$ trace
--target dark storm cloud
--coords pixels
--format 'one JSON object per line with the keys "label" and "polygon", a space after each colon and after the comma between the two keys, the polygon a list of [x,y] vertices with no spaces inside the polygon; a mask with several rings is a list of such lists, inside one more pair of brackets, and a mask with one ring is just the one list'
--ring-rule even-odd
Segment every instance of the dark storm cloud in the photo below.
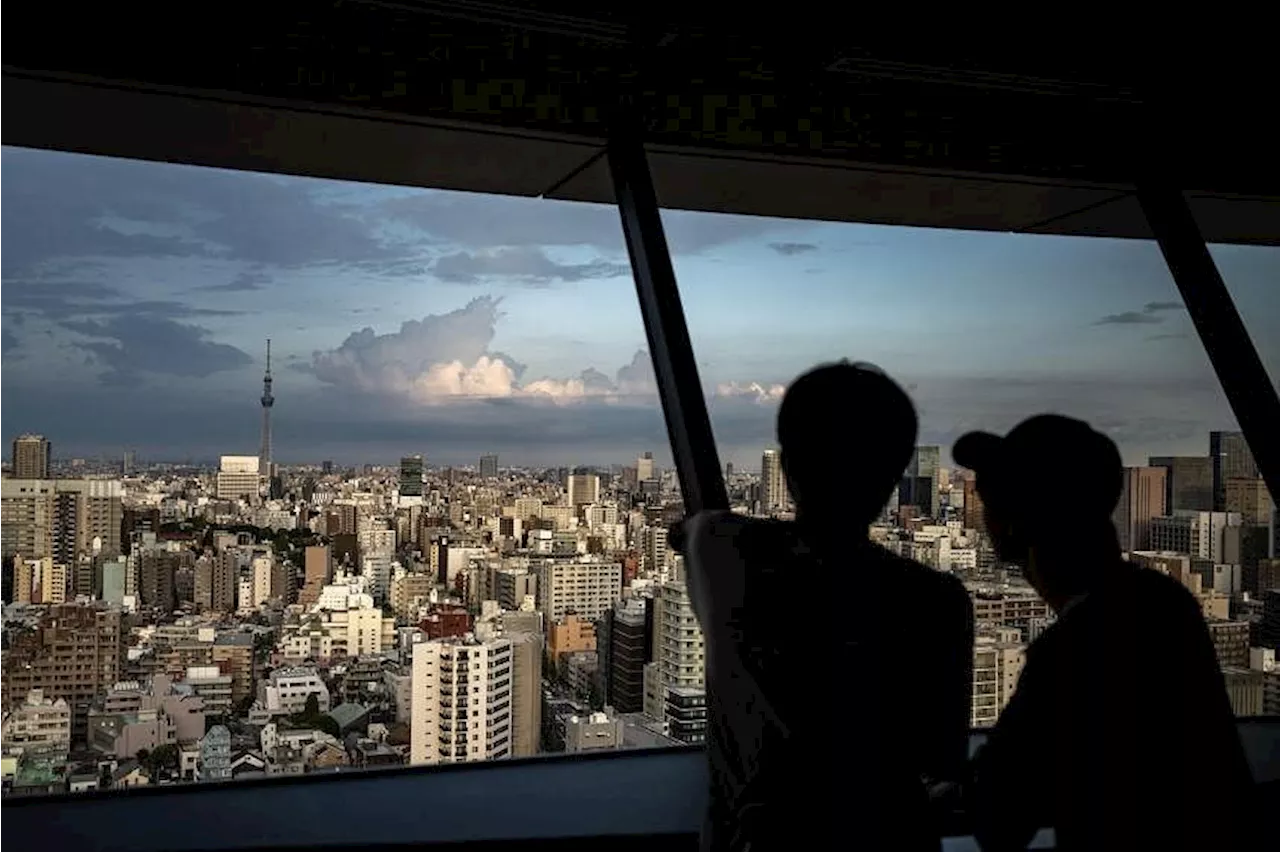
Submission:
{"label": "dark storm cloud", "polygon": [[172,300],[132,300],[119,290],[93,280],[60,280],[47,276],[32,276],[6,279],[3,306],[6,321],[19,321],[28,314],[65,327],[76,322],[91,318],[134,317],[156,320],[174,320],[204,317],[223,317],[241,315],[241,311],[198,307]]}
{"label": "dark storm cloud", "polygon": [[1134,311],[1129,311],[1107,315],[1095,321],[1092,325],[1125,325],[1158,324],[1164,322],[1163,318],[1149,313]]}
{"label": "dark storm cloud", "polygon": [[[589,246],[621,256],[626,251],[617,210],[609,205],[561,202],[475,194],[452,194],[430,192],[386,201],[380,208],[386,216],[420,229],[433,236],[469,248],[492,248],[497,233],[503,246]],[[676,253],[692,253],[766,234],[784,233],[800,227],[797,223],[760,217],[664,211],[662,216],[671,250]]]}
{"label": "dark storm cloud", "polygon": [[439,279],[455,283],[471,284],[498,278],[510,279],[536,286],[545,286],[554,282],[576,282],[591,279],[611,278],[629,274],[630,270],[627,265],[599,259],[577,264],[563,264],[550,259],[542,249],[530,245],[473,252],[461,252],[444,256],[435,262],[431,270]]}
{"label": "dark storm cloud", "polygon": [[177,323],[172,320],[148,316],[116,316],[101,321],[89,320],[63,323],[66,329],[96,340],[77,344],[109,370],[107,381],[127,381],[141,372],[190,378],[201,378],[248,365],[254,360],[238,348],[208,340],[208,331],[201,327]]}
{"label": "dark storm cloud", "polygon": [[809,252],[815,251],[819,248],[816,244],[795,242],[776,242],[768,244],[770,248],[779,254],[785,256],[793,256]]}
{"label": "dark storm cloud", "polygon": [[403,248],[388,245],[374,234],[375,225],[350,215],[345,209],[318,202],[310,192],[314,184],[248,173],[6,148],[1,161],[6,205],[23,213],[3,217],[3,265],[6,278],[63,258],[118,257],[229,257],[241,261],[290,266],[318,263],[397,262],[407,253]]}

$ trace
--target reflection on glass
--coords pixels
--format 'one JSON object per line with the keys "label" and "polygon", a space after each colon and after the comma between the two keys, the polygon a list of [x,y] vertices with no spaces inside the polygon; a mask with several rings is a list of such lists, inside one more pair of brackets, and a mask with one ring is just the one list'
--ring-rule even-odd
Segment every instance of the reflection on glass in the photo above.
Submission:
{"label": "reflection on glass", "polygon": [[[1117,441],[1129,470],[1115,522],[1130,558],[1176,575],[1200,596],[1239,714],[1280,713],[1280,707],[1262,704],[1265,683],[1280,679],[1267,649],[1250,647],[1249,622],[1262,619],[1264,593],[1280,584],[1280,563],[1268,560],[1271,503],[1156,246],[1147,242],[755,219],[736,220],[739,238],[728,244],[697,245],[696,236],[724,217],[669,213],[665,218],[673,240],[690,246],[674,258],[732,500],[742,513],[787,517],[791,508],[775,447],[775,411],[789,381],[816,363],[844,358],[877,364],[911,391],[920,412],[920,448],[871,536],[894,551],[963,577],[971,592],[977,619],[972,724],[991,725],[1014,690],[1028,644],[1052,622],[1052,613],[1013,567],[998,564],[984,530],[982,509],[968,472],[951,463],[949,447],[960,434],[977,428],[1002,432],[1033,413],[1058,412],[1085,419]],[[1221,249],[1228,281],[1234,266],[1249,265],[1253,278],[1236,269],[1242,311],[1275,362],[1280,310],[1265,310],[1280,271],[1275,250]],[[1056,513],[1055,484],[1072,474],[1050,457],[1028,475],[1027,498]],[[876,414],[849,410],[849,418]]]}
{"label": "reflection on glass", "polygon": [[346,184],[13,149],[3,151],[3,400],[5,412],[3,741],[6,794],[76,791],[395,765],[499,759],[553,751],[648,746],[701,736],[689,694],[700,688],[701,644],[682,634],[688,620],[675,558],[665,549],[664,511],[679,501],[616,212],[613,208]]}

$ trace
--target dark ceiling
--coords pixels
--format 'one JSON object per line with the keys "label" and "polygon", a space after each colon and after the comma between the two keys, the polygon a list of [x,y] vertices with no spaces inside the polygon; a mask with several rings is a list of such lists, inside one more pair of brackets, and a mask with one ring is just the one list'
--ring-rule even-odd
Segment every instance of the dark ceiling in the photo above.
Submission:
{"label": "dark ceiling", "polygon": [[[1259,216],[1259,202],[1280,198],[1280,179],[1264,127],[1274,74],[1236,60],[1197,64],[1185,55],[1072,39],[1062,30],[1043,43],[1015,39],[995,50],[957,39],[941,48],[915,37],[900,44],[851,28],[848,11],[801,3],[790,18],[748,14],[734,20],[701,11],[697,3],[646,2],[631,17],[583,3],[451,2],[245,2],[235,1],[198,7],[147,2],[66,12],[51,3],[31,8],[5,53],[6,143],[365,179],[600,200],[587,171],[590,156],[620,118],[641,123],[651,150],[686,157],[693,155],[935,178],[1010,181],[1094,191],[1064,203],[1037,201],[1024,213],[969,223],[964,215],[930,216],[848,209],[816,210],[781,202],[735,207],[730,188],[672,204],[707,209],[980,227],[1029,227],[1108,201],[1149,171],[1205,196],[1239,196]],[[299,127],[327,116],[503,134],[562,146],[556,153],[500,154],[530,173],[538,156],[549,162],[529,184],[472,176],[332,164],[337,154],[314,151],[346,132],[316,128],[305,149],[283,138],[286,111]],[[219,143],[177,137],[181,127],[148,127],[149,140],[109,137],[121,129],[97,128],[113,112],[141,121],[175,104],[156,93],[179,94],[188,103],[156,124],[213,121],[210,109],[237,115],[235,137]],[[1273,211],[1266,225],[1226,227],[1220,238],[1271,242],[1280,230]],[[768,181],[749,168],[733,179]],[[347,159],[363,147],[352,134]],[[936,199],[934,185],[911,191]],[[119,93],[153,95],[146,104]],[[1079,232],[1113,232],[1100,224]],[[255,109],[251,122],[235,109]]]}

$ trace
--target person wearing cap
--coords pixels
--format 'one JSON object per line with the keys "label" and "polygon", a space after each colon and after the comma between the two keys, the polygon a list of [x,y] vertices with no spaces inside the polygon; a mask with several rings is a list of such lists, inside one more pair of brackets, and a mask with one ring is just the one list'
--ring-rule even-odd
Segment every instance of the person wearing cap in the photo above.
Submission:
{"label": "person wearing cap", "polygon": [[[825,848],[835,842],[855,849],[939,850],[939,826],[932,820],[927,788],[935,782],[958,779],[967,767],[973,634],[971,601],[958,579],[892,554],[868,540],[868,529],[890,498],[914,451],[918,425],[913,405],[901,388],[877,369],[845,362],[818,367],[793,382],[781,403],[776,426],[783,470],[796,507],[795,522],[750,518],[726,512],[700,512],[675,532],[684,538],[689,594],[705,637],[711,798],[703,838],[704,851]],[[815,611],[813,597],[830,603]]]}
{"label": "person wearing cap", "polygon": [[[989,433],[968,433],[953,445],[953,461],[974,471],[988,526],[999,559],[1021,566],[1027,579],[1056,613],[1056,621],[1030,645],[1016,690],[975,759],[972,779],[966,793],[979,843],[988,852],[1025,848],[1039,828],[1053,828],[1058,850],[1230,850],[1250,848],[1253,786],[1212,642],[1198,602],[1188,590],[1165,574],[1124,561],[1111,517],[1122,491],[1122,462],[1114,442],[1081,421],[1057,415],[1041,415],[1025,420],[1002,438]],[[1053,481],[1051,505],[1034,497],[1049,469],[1061,472]]]}

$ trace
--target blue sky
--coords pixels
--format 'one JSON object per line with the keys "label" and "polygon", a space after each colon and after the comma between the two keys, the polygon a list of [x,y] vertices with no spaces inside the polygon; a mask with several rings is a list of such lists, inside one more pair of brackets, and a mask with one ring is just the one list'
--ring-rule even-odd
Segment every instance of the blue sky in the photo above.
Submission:
{"label": "blue sky", "polygon": [[[604,206],[367,186],[5,148],[0,156],[3,173],[3,437],[33,430],[50,436],[58,455],[117,456],[127,447],[150,459],[202,458],[256,450],[264,340],[273,338],[277,460],[378,462],[416,451],[439,463],[470,463],[482,452],[499,451],[505,463],[552,464],[627,462],[645,449],[669,456],[616,212]],[[690,327],[723,459],[752,469],[771,437],[778,390],[809,365],[840,357],[876,362],[909,386],[921,410],[922,442],[947,444],[965,428],[1006,428],[1026,414],[1053,409],[1085,417],[1112,434],[1131,463],[1160,452],[1206,453],[1208,430],[1234,424],[1155,245],[1146,242],[977,233],[671,213],[665,217]],[[1280,249],[1217,247],[1214,254],[1273,375],[1280,366]]]}

